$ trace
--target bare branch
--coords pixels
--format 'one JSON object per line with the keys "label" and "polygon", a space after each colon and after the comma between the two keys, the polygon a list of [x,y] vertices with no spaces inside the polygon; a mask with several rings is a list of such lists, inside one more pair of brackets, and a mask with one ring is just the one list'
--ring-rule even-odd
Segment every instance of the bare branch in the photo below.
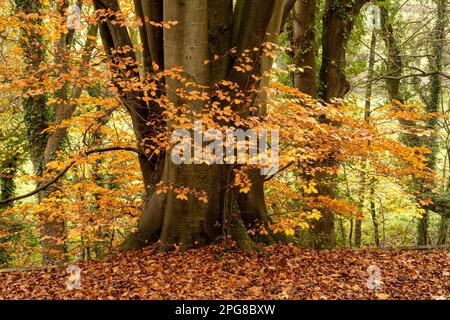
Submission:
{"label": "bare branch", "polygon": [[393,76],[387,75],[379,77],[373,80],[376,81],[389,79],[394,80],[401,80],[406,78],[417,77],[427,77],[435,75],[439,75],[445,78],[450,79],[450,75],[446,73],[438,71],[434,71],[436,72],[430,72],[426,73],[426,72],[421,73],[411,74],[399,76]]}
{"label": "bare branch", "polygon": [[[22,195],[9,198],[8,199],[0,200],[0,204],[4,204],[19,200],[33,196],[38,193],[45,190],[52,185],[61,179],[68,171],[77,161],[73,160],[56,176],[38,188],[28,193]],[[99,153],[114,151],[129,151],[134,152],[140,155],[147,156],[142,152],[136,148],[128,147],[120,147],[116,146],[114,147],[110,147],[91,150],[84,153],[83,156],[87,156],[92,154]]]}

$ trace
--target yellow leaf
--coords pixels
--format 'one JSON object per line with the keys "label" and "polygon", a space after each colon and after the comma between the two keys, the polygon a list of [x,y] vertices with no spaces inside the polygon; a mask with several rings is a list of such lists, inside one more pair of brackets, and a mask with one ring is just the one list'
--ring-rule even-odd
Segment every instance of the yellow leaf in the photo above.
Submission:
{"label": "yellow leaf", "polygon": [[251,190],[247,187],[242,188],[240,189],[240,193],[247,193]]}
{"label": "yellow leaf", "polygon": [[289,236],[292,236],[296,233],[295,232],[293,229],[289,228],[285,230],[285,234]]}
{"label": "yellow leaf", "polygon": [[157,65],[155,62],[152,62],[152,66],[154,71],[157,72],[159,69],[158,63]]}
{"label": "yellow leaf", "polygon": [[390,297],[390,295],[385,293],[376,293],[375,295],[378,299],[385,300],[389,299]]}
{"label": "yellow leaf", "polygon": [[188,198],[185,194],[181,194],[181,193],[177,195],[176,198],[182,200],[188,200]]}

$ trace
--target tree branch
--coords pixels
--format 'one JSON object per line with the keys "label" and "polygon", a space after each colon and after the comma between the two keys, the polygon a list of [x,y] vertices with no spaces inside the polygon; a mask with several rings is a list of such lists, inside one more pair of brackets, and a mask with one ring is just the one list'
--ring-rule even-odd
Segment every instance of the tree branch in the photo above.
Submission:
{"label": "tree branch", "polygon": [[[38,188],[28,193],[22,195],[9,198],[8,199],[0,200],[0,204],[4,204],[19,200],[30,197],[40,192],[45,190],[52,185],[61,179],[68,171],[77,161],[73,160],[56,176]],[[116,147],[111,147],[96,149],[85,152],[83,156],[87,156],[92,154],[99,153],[114,151],[129,151],[134,152],[140,155],[147,156],[142,152],[136,148],[128,147],[122,147],[114,146]]]}
{"label": "tree branch", "polygon": [[379,77],[374,80],[375,81],[390,79],[391,80],[401,80],[406,78],[417,77],[427,77],[435,75],[438,75],[448,79],[450,79],[450,74],[438,71],[434,71],[436,72],[431,72],[425,73],[427,72],[421,73],[411,74],[399,76],[392,76],[388,75]]}
{"label": "tree branch", "polygon": [[270,180],[283,171],[287,169],[296,162],[291,162],[289,163],[282,168],[280,169],[275,173],[269,177],[265,179],[264,178],[264,182],[270,181]]}
{"label": "tree branch", "polygon": [[[281,28],[283,29],[284,26],[286,22],[290,12],[292,9],[296,1],[297,0],[286,0],[283,11],[281,22]],[[281,30],[280,31],[281,33]]]}

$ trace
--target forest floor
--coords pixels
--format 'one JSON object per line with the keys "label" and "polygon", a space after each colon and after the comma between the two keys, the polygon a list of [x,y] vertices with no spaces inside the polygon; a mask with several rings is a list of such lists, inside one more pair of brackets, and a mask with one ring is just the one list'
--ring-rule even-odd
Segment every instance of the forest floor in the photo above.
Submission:
{"label": "forest floor", "polygon": [[[233,248],[226,250],[217,246],[193,250],[183,253],[157,253],[154,247],[131,253],[117,253],[104,260],[99,261],[81,262],[77,264],[81,269],[81,285],[79,289],[68,290],[66,284],[68,275],[65,268],[52,267],[28,272],[0,272],[0,299],[450,299],[450,252],[445,250],[420,251],[363,249],[359,250],[340,249],[317,251],[304,249],[291,245],[277,245],[265,248],[264,253],[256,255],[246,255]],[[374,284],[367,270],[369,266],[377,266],[380,270],[381,289],[375,290],[368,289],[368,281]]]}

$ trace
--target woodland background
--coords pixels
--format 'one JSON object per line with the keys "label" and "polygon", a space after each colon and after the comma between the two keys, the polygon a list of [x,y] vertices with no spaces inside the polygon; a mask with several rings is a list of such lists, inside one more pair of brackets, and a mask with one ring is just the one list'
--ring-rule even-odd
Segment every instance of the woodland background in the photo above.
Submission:
{"label": "woodland background", "polygon": [[[65,262],[88,263],[92,260],[111,261],[118,250],[127,251],[156,243],[161,251],[183,251],[215,242],[242,252],[268,252],[275,260],[283,249],[295,266],[296,257],[321,255],[308,249],[337,249],[324,252],[343,271],[338,251],[354,262],[361,258],[350,248],[435,248],[449,244],[450,186],[449,6],[446,0],[398,0],[375,1],[353,0],[300,0],[294,1],[214,0],[172,1],[144,0],[96,1],[0,0],[0,266],[5,269],[32,268]],[[198,117],[219,130],[231,127],[280,129],[280,171],[272,176],[255,178],[252,165],[230,166],[175,167],[167,163],[171,128],[190,128],[191,119]],[[397,255],[417,265],[448,269],[448,253],[436,250],[434,263],[421,251]],[[426,284],[434,298],[448,294],[448,271],[436,286]],[[269,290],[249,293],[249,297],[287,298],[296,294]],[[137,297],[180,297],[171,288],[157,294],[138,287]],[[81,7],[80,26],[71,29],[70,5]],[[219,168],[227,179],[220,190],[210,167]],[[148,263],[147,258],[126,254],[124,260]],[[22,275],[13,273],[6,281],[14,287]],[[295,243],[284,247],[264,248],[277,241]],[[163,202],[162,223],[153,224]],[[216,253],[197,251],[209,262]],[[316,288],[307,298],[323,298]],[[117,297],[118,293],[105,292],[100,297]],[[397,253],[386,253],[389,264]],[[186,265],[198,261],[188,255]],[[377,250],[368,252],[379,260]],[[354,283],[352,291],[365,285]],[[278,260],[273,265],[286,265]]]}

